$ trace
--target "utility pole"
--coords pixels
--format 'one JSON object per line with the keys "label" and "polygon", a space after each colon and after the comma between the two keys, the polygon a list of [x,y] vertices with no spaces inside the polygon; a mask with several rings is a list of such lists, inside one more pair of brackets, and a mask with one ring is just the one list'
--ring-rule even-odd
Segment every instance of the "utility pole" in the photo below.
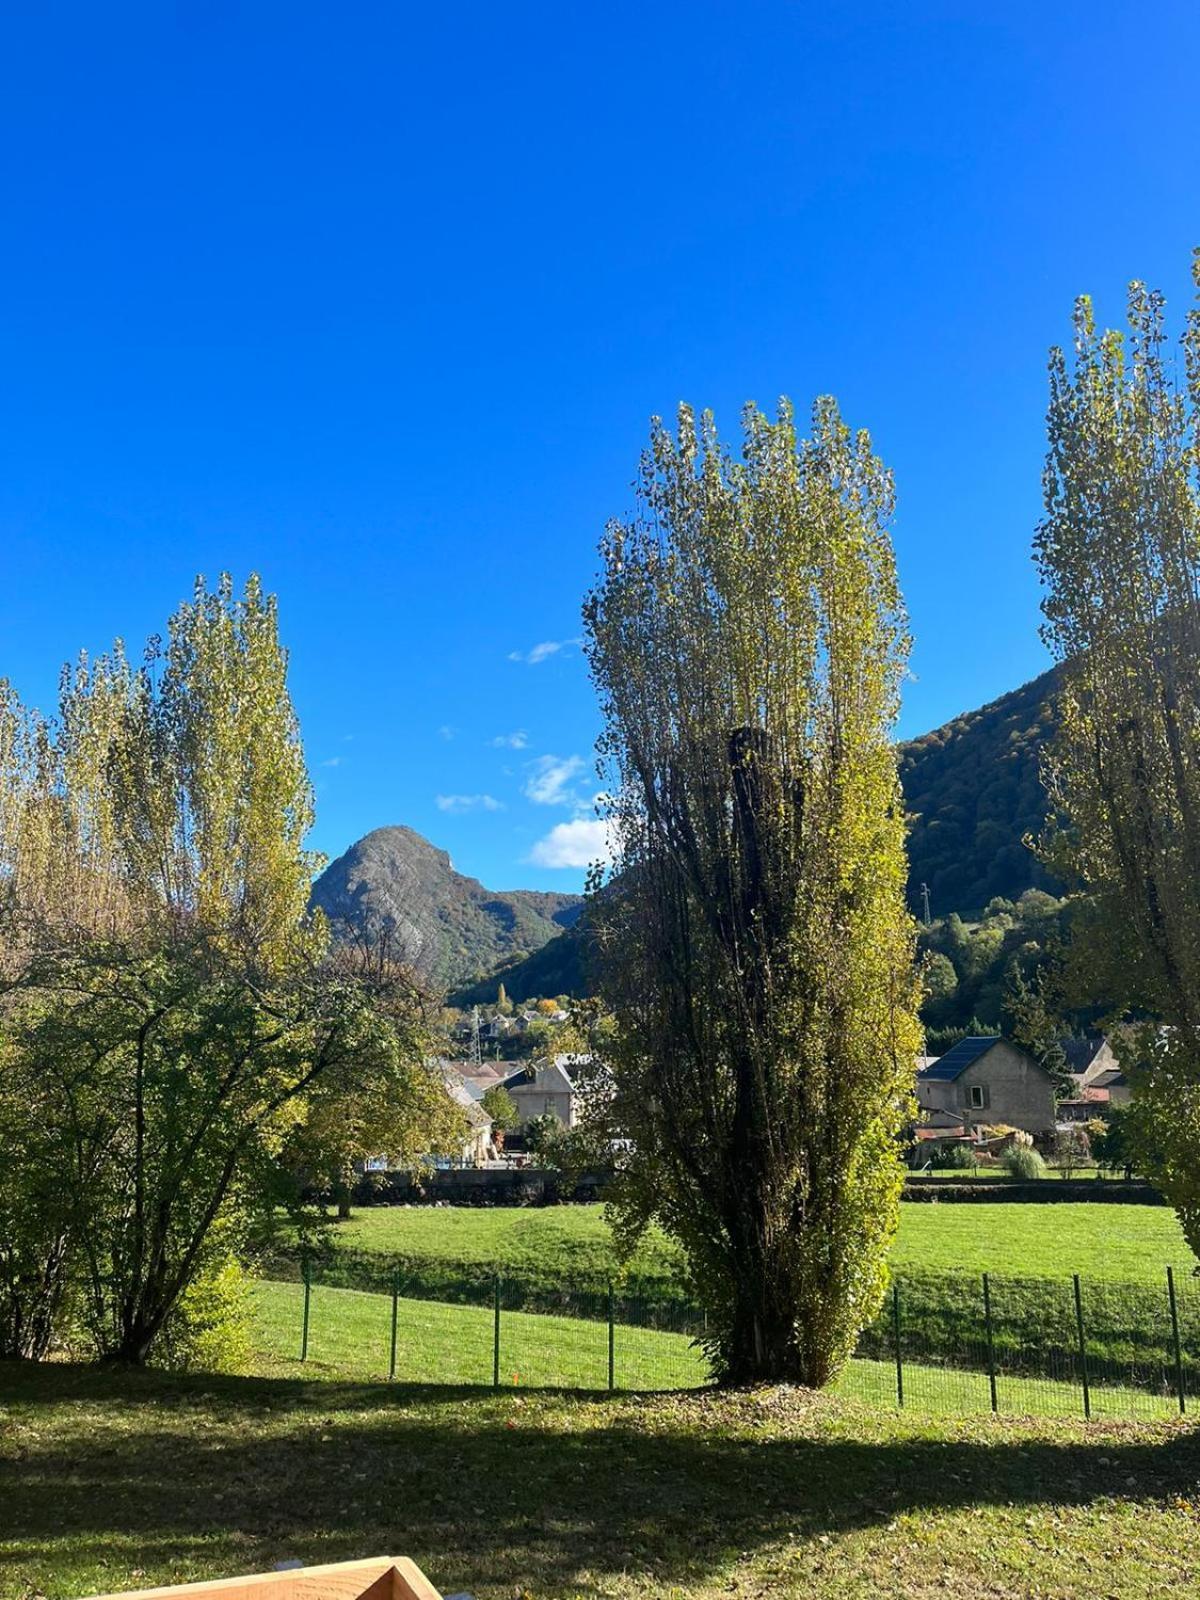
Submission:
{"label": "utility pole", "polygon": [[927,884],[923,882],[921,886],[921,893],[923,902],[924,914],[924,927],[929,928],[931,924],[930,897],[929,889]]}

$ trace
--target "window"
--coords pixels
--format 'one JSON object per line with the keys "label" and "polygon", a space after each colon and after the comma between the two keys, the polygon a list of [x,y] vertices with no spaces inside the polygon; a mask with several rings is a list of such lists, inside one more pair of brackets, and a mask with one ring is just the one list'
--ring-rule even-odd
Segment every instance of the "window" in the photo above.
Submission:
{"label": "window", "polygon": [[980,1085],[969,1085],[970,1106],[974,1109],[981,1109],[985,1107],[986,1101],[986,1092],[984,1086]]}

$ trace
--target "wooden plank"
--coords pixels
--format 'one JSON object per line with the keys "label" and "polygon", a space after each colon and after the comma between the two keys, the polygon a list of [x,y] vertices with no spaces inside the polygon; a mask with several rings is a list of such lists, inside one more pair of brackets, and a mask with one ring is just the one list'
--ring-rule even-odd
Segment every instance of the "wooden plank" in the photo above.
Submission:
{"label": "wooden plank", "polygon": [[396,1560],[394,1574],[394,1600],[442,1600],[442,1597],[420,1570],[409,1558],[401,1557]]}
{"label": "wooden plank", "polygon": [[389,1556],[184,1584],[94,1597],[89,1600],[442,1600],[439,1594],[410,1559]]}

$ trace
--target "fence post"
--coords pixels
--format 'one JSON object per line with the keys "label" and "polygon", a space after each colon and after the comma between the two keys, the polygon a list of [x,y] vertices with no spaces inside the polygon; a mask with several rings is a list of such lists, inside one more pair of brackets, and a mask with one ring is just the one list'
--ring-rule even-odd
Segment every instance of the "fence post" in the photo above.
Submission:
{"label": "fence post", "polygon": [[1184,1378],[1176,1292],[1172,1265],[1168,1265],[1166,1269],[1169,1300],[1172,1328],[1173,1350],[1179,1411],[1182,1415],[1186,1413],[1186,1404]]}
{"label": "fence post", "polygon": [[493,1363],[493,1387],[498,1389],[500,1385],[500,1330],[501,1308],[501,1278],[497,1273],[494,1284],[494,1340]]}
{"label": "fence post", "polygon": [[903,1373],[902,1366],[900,1297],[898,1280],[893,1285],[893,1324],[895,1351],[897,1397],[898,1406],[902,1408],[904,1404]]}
{"label": "fence post", "polygon": [[608,1288],[608,1388],[611,1393],[615,1387],[615,1307],[613,1286],[610,1280]]}
{"label": "fence post", "polygon": [[306,1255],[302,1264],[302,1274],[304,1287],[301,1362],[306,1362],[309,1336],[311,1281],[311,1272],[310,1261]]}
{"label": "fence post", "polygon": [[393,1268],[392,1280],[391,1333],[389,1379],[394,1381],[396,1373],[397,1354],[398,1307],[400,1275],[399,1268]]}
{"label": "fence post", "polygon": [[992,1314],[991,1310],[989,1272],[985,1271],[982,1275],[984,1314],[985,1320],[988,1372],[992,1413],[996,1413],[998,1409]]}
{"label": "fence post", "polygon": [[1090,1396],[1080,1281],[1080,1277],[1077,1272],[1073,1277],[1074,1295],[1083,1400],[1085,1419],[1090,1420]]}

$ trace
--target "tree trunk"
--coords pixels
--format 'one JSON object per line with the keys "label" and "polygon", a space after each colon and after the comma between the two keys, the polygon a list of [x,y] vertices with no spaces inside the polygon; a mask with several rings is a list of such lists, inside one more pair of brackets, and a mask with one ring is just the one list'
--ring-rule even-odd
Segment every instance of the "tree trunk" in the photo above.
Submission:
{"label": "tree trunk", "polygon": [[354,1175],[352,1166],[344,1165],[338,1168],[331,1185],[333,1195],[337,1208],[337,1216],[339,1220],[347,1220],[351,1218],[352,1196]]}

